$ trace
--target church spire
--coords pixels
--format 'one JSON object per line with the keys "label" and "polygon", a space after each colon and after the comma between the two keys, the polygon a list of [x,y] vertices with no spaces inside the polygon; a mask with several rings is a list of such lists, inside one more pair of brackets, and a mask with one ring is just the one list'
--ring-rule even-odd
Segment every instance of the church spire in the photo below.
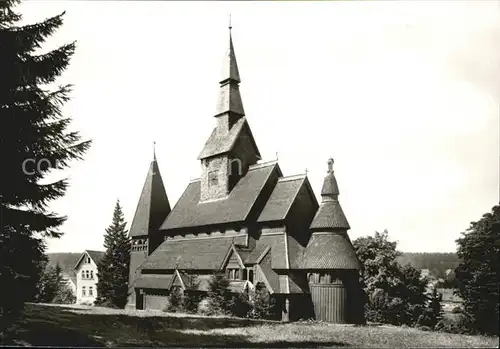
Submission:
{"label": "church spire", "polygon": [[324,179],[323,187],[321,191],[322,201],[318,210],[311,224],[310,228],[314,230],[335,229],[350,229],[348,222],[338,200],[339,191],[337,182],[334,175],[333,166],[334,160],[331,158],[327,161],[328,167],[327,173]]}
{"label": "church spire", "polygon": [[216,116],[219,116],[223,114],[231,114],[232,118],[238,118],[245,115],[242,101],[239,89],[240,78],[232,37],[232,26],[230,22],[229,27],[229,48],[224,60],[223,65],[222,74],[220,82],[220,88],[219,99],[216,110]]}

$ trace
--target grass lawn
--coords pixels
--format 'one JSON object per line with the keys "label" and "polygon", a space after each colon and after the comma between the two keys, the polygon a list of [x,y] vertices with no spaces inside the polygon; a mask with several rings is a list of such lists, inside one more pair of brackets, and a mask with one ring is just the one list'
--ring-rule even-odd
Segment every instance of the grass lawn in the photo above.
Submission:
{"label": "grass lawn", "polygon": [[353,326],[316,323],[293,323],[285,324],[273,322],[252,321],[243,319],[169,315],[143,312],[107,311],[100,308],[77,310],[71,308],[43,305],[27,304],[24,317],[15,330],[1,345],[69,346],[133,346],[185,346],[198,347],[202,346],[259,347],[339,347],[343,346],[374,347],[498,347],[498,337],[493,338],[476,336],[466,336],[424,331],[408,328],[381,326],[373,326],[357,327]]}

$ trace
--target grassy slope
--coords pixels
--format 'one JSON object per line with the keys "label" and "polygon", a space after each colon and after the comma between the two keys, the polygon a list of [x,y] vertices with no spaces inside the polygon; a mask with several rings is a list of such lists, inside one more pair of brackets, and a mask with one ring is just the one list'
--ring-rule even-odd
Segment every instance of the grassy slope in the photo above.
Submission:
{"label": "grassy slope", "polygon": [[125,315],[77,314],[65,308],[29,304],[26,309],[25,317],[9,340],[2,344],[21,343],[42,346],[190,346],[270,347],[339,346],[388,347],[435,347],[439,346],[462,347],[493,347],[498,345],[498,338],[475,337],[420,331],[414,329],[391,327],[359,327],[312,323],[295,323],[287,324],[255,322],[241,319],[163,316],[159,317],[142,317]]}

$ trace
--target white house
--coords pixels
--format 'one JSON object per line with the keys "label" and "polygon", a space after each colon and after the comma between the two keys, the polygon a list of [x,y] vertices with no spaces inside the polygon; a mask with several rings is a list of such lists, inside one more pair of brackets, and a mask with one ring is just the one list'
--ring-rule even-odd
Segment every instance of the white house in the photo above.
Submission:
{"label": "white house", "polygon": [[98,272],[97,265],[104,255],[104,252],[88,250],[84,251],[74,267],[76,274],[76,304],[93,304],[97,296],[97,270]]}

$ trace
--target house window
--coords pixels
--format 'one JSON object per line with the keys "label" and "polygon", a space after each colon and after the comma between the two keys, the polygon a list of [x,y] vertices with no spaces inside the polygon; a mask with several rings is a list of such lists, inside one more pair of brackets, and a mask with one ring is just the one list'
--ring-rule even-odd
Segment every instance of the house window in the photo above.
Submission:
{"label": "house window", "polygon": [[89,286],[89,296],[93,296],[93,287],[91,286]]}
{"label": "house window", "polygon": [[87,257],[86,259],[86,263],[89,264],[91,263],[91,261],[90,257]]}
{"label": "house window", "polygon": [[84,286],[82,286],[82,296],[86,296],[86,287]]}
{"label": "house window", "polygon": [[218,185],[218,176],[217,171],[212,171],[208,173],[208,182],[209,186],[214,186]]}
{"label": "house window", "polygon": [[82,271],[82,277],[81,275],[82,279],[85,279],[85,271]]}
{"label": "house window", "polygon": [[93,279],[93,277],[94,279],[93,272],[91,269],[90,274],[90,278]]}

